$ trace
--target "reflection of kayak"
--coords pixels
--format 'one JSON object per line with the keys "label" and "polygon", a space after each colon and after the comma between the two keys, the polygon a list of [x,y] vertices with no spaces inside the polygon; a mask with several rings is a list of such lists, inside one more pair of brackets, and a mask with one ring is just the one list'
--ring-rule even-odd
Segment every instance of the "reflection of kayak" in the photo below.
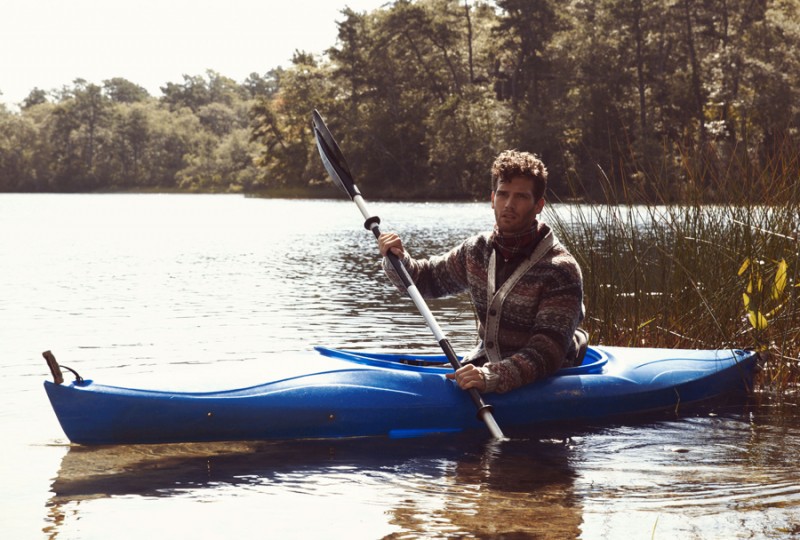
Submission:
{"label": "reflection of kayak", "polygon": [[[45,388],[66,436],[76,444],[101,444],[351,437],[368,436],[413,437],[435,432],[453,432],[483,428],[467,395],[443,375],[452,368],[432,364],[446,361],[442,355],[411,355],[367,353],[318,348],[326,363],[321,371],[317,361],[313,370],[303,370],[303,356],[322,357],[305,353],[283,360],[298,367],[295,374],[255,386],[209,392],[143,390],[102,385],[86,379],[60,385],[46,380]],[[668,409],[750,390],[757,354],[740,350],[703,351],[664,349],[590,347],[582,366],[560,370],[555,376],[506,394],[486,394],[486,401],[492,405],[497,422],[505,428],[525,427],[558,422],[581,422]]]}

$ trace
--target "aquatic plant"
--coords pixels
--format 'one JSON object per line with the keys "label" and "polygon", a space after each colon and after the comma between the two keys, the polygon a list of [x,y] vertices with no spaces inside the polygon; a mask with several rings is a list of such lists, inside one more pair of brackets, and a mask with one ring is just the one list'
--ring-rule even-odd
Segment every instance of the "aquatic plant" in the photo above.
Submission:
{"label": "aquatic plant", "polygon": [[[797,179],[797,155],[783,167],[773,164],[760,174],[760,183],[754,185],[752,169],[730,167],[722,175],[696,182],[687,166],[679,182],[643,174],[622,183],[622,192],[601,176],[607,199],[596,204],[571,204],[547,216],[559,236],[578,259],[584,272],[587,318],[584,324],[594,342],[608,345],[701,348],[755,348],[765,359],[759,386],[765,390],[789,391],[800,383],[800,241],[800,184]],[[678,183],[682,184],[680,200],[672,197]],[[635,202],[643,200],[658,200],[659,204]]]}

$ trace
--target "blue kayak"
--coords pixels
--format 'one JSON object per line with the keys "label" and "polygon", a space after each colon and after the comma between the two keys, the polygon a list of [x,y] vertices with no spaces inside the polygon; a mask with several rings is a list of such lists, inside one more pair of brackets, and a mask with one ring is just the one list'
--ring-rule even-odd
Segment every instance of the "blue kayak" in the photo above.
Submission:
{"label": "blue kayak", "polygon": [[[451,370],[444,355],[384,354],[317,348],[316,352],[301,353],[285,360],[298,372],[254,386],[206,392],[147,390],[104,385],[79,378],[70,383],[44,382],[45,389],[64,432],[73,443],[89,445],[102,444],[357,437],[366,436],[412,437],[429,434],[485,429],[468,395],[444,376]],[[505,394],[485,394],[485,401],[493,406],[495,419],[503,429],[526,428],[565,422],[589,422],[663,410],[678,410],[684,406],[751,389],[757,354],[741,350],[689,350],[638,348],[590,347],[581,366],[563,369],[554,376]],[[312,369],[304,368],[303,356],[316,358]]]}

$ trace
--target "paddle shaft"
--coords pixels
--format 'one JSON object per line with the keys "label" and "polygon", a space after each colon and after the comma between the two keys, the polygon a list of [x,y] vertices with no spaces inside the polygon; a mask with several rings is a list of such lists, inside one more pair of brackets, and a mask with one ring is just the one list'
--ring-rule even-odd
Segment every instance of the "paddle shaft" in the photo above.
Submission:
{"label": "paddle shaft", "polygon": [[[403,283],[409,296],[417,307],[454,370],[459,370],[462,366],[449,341],[444,334],[401,260],[395,254],[390,251],[386,256]],[[478,418],[485,422],[493,437],[500,439],[505,438],[491,411],[491,406],[486,404],[478,391],[474,388],[470,388],[467,392],[478,410]],[[372,231],[377,240],[381,233],[379,226],[380,219],[370,214],[360,194],[356,194],[353,199],[365,219],[365,228]]]}
{"label": "paddle shaft", "polygon": [[[312,125],[318,149],[324,166],[334,183],[348,194],[349,198],[354,201],[365,219],[365,227],[373,232],[377,240],[381,233],[379,227],[380,219],[376,216],[371,215],[353,179],[343,154],[318,111],[314,110],[312,114]],[[404,284],[409,295],[428,325],[455,371],[462,367],[453,349],[418,290],[405,267],[397,256],[390,252],[387,256],[390,262]],[[467,391],[478,410],[478,418],[482,420],[496,439],[505,438],[491,412],[491,406],[484,403],[478,391],[473,388]]]}

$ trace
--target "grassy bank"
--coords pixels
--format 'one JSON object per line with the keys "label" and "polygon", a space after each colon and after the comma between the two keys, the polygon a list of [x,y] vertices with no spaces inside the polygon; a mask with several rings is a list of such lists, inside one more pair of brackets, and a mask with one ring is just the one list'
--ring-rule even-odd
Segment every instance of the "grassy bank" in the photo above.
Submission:
{"label": "grassy bank", "polygon": [[[721,184],[713,186],[714,204],[707,204],[708,194],[699,189],[688,203],[641,204],[618,204],[612,192],[607,204],[571,205],[569,217],[548,216],[561,239],[577,257],[584,271],[587,314],[585,325],[594,343],[628,346],[707,348],[756,348],[765,360],[760,377],[761,388],[768,391],[785,392],[796,390],[800,379],[800,241],[800,190],[796,178],[777,176],[770,180],[773,189],[762,190],[761,204],[746,204],[737,196],[726,202],[718,199],[727,187]],[[741,188],[744,183],[731,174],[728,182]]]}

